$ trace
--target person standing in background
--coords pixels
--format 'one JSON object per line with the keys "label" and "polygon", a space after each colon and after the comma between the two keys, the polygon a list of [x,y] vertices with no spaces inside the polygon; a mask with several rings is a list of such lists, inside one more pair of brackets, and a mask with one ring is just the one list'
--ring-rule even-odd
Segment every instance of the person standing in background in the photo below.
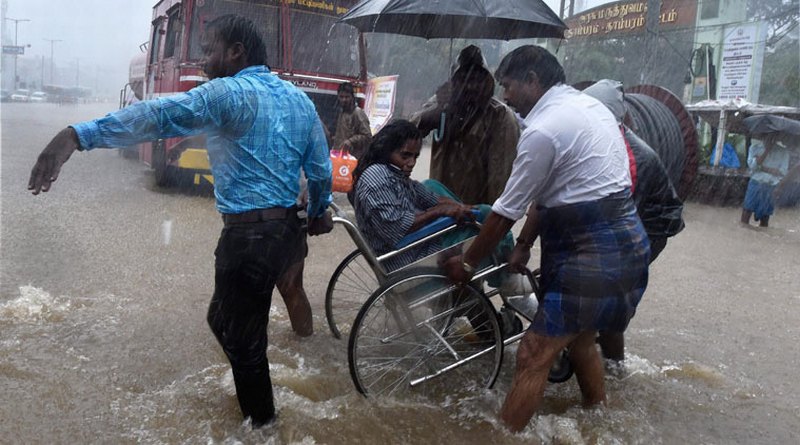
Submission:
{"label": "person standing in background", "polygon": [[331,149],[336,150],[346,150],[357,159],[361,159],[366,151],[371,141],[372,136],[368,117],[362,109],[357,106],[354,87],[352,83],[346,82],[339,85],[337,92],[339,105],[341,106],[341,111],[337,120],[336,128],[334,134]]}
{"label": "person standing in background", "polygon": [[760,227],[768,227],[770,217],[774,212],[775,203],[774,194],[775,189],[788,172],[791,154],[788,148],[778,142],[776,133],[763,136],[762,143],[756,143],[751,146],[748,157],[748,165],[751,171],[751,175],[744,200],[740,224],[749,225],[751,216],[758,222]]}

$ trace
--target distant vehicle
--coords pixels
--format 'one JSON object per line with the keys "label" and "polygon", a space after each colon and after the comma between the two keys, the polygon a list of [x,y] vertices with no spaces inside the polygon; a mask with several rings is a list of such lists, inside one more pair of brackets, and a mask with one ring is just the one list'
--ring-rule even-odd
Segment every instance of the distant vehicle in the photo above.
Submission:
{"label": "distant vehicle", "polygon": [[43,91],[41,91],[47,95],[47,100],[59,104],[76,104],[82,102],[86,102],[92,95],[92,89],[84,87],[47,84],[42,87]]}
{"label": "distant vehicle", "polygon": [[1,90],[0,93],[0,102],[6,102],[10,101],[10,98],[11,94],[9,91],[5,90]]}
{"label": "distant vehicle", "polygon": [[27,89],[17,89],[10,97],[11,101],[18,102],[30,102],[30,91]]}
{"label": "distant vehicle", "polygon": [[36,91],[31,94],[30,98],[30,102],[41,103],[42,103],[47,101],[48,97],[47,93],[40,91]]}

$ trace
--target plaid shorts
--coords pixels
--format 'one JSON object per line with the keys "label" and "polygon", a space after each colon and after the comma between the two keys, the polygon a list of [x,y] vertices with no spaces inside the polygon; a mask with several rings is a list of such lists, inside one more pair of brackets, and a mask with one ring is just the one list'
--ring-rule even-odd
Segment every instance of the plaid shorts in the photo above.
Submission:
{"label": "plaid shorts", "polygon": [[624,331],[633,315],[647,285],[650,250],[648,239],[627,190],[599,200],[551,208],[540,208],[542,254],[540,288],[543,293],[543,300],[529,329],[538,334],[550,336],[561,336],[589,330]]}

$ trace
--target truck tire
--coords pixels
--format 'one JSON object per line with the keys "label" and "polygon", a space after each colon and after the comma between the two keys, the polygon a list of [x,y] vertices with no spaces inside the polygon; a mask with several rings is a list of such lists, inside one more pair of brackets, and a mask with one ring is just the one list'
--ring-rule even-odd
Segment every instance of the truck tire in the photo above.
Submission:
{"label": "truck tire", "polygon": [[166,148],[163,141],[158,141],[153,144],[151,159],[151,164],[154,170],[156,184],[161,187],[169,187],[172,183],[172,168],[168,165],[167,160]]}

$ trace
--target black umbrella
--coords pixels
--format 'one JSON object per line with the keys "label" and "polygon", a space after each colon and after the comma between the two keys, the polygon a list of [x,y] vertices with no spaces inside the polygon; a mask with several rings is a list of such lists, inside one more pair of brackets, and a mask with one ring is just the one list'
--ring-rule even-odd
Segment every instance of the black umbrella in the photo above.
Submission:
{"label": "black umbrella", "polygon": [[499,39],[506,40],[539,37],[549,37],[562,38],[567,27],[549,7],[541,0],[364,0],[350,9],[339,21],[352,25],[362,32],[371,32],[399,34],[421,37],[427,39],[442,38]]}
{"label": "black umbrella", "polygon": [[745,118],[742,122],[745,126],[749,134],[753,136],[770,134],[775,133],[788,136],[800,136],[800,121],[789,119],[781,116],[769,114],[760,114]]}

